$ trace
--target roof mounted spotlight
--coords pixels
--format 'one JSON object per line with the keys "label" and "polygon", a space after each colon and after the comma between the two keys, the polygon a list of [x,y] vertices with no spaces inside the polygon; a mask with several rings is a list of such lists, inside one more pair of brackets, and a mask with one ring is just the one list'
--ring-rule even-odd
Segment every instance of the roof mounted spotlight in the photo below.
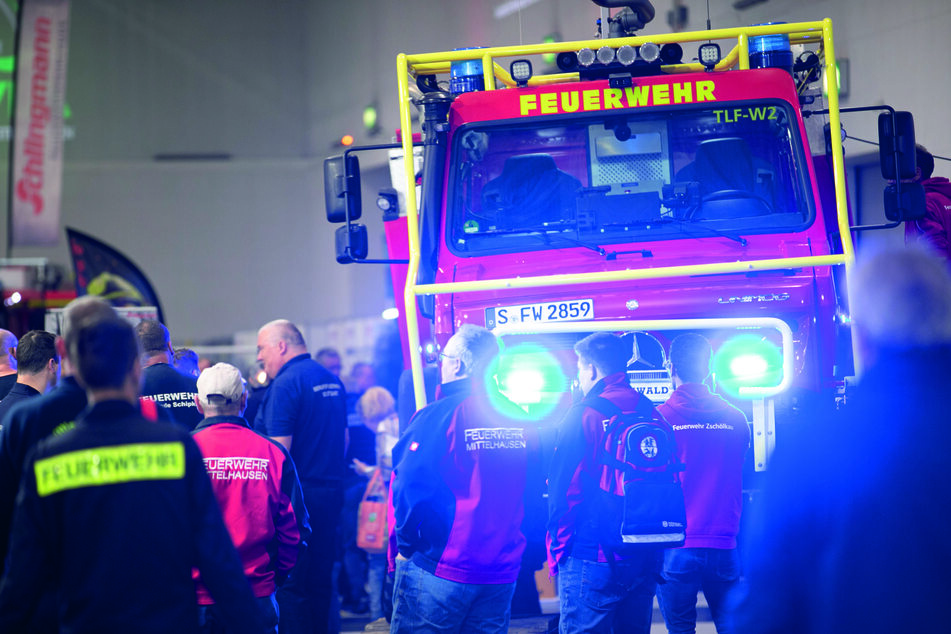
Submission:
{"label": "roof mounted spotlight", "polygon": [[598,49],[596,55],[597,61],[605,65],[611,63],[615,57],[615,53],[614,49],[608,46],[603,46]]}
{"label": "roof mounted spotlight", "polygon": [[596,60],[596,53],[590,48],[585,47],[579,50],[577,54],[577,61],[580,66],[587,67],[594,63]]}
{"label": "roof mounted spotlight", "polygon": [[698,57],[700,62],[707,71],[712,71],[721,59],[721,51],[718,44],[712,42],[708,42],[701,45],[698,50]]}
{"label": "roof mounted spotlight", "polygon": [[512,78],[516,83],[518,87],[525,87],[533,75],[533,70],[531,62],[526,59],[518,59],[510,63],[510,73]]}
{"label": "roof mounted spotlight", "polygon": [[649,63],[656,61],[660,56],[660,48],[656,43],[648,42],[641,45],[638,49],[638,55],[645,61]]}
{"label": "roof mounted spotlight", "polygon": [[616,55],[617,61],[626,66],[633,64],[637,57],[636,49],[629,45],[624,45],[617,49]]}

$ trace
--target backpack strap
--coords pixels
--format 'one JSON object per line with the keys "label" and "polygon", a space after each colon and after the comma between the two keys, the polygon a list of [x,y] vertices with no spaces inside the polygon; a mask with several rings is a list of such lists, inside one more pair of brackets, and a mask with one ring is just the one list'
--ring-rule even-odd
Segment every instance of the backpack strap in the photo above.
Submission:
{"label": "backpack strap", "polygon": [[[615,403],[599,395],[584,397],[582,403],[607,416],[616,416],[624,413]],[[636,403],[634,412],[648,418],[653,418],[654,414],[654,407],[651,401],[647,398],[640,394]]]}
{"label": "backpack strap", "polygon": [[623,413],[619,406],[607,399],[598,395],[594,396],[587,396],[582,401],[585,405],[607,416],[614,416]]}
{"label": "backpack strap", "polygon": [[[624,413],[620,407],[606,398],[599,396],[593,396],[583,399],[583,403],[612,420],[611,424],[605,428],[605,437],[612,438],[618,426],[623,422],[621,417]],[[600,462],[613,469],[631,475],[636,471],[632,466],[617,459],[616,456],[607,451],[602,443],[599,449]],[[654,412],[653,404],[646,397],[640,396],[637,402],[633,413],[649,420],[653,420]]]}
{"label": "backpack strap", "polygon": [[624,413],[619,406],[605,398],[600,396],[592,396],[584,398],[582,403],[587,406],[597,411],[609,419],[615,419],[611,426],[605,430],[606,434],[612,432],[617,425],[618,421],[617,417]]}

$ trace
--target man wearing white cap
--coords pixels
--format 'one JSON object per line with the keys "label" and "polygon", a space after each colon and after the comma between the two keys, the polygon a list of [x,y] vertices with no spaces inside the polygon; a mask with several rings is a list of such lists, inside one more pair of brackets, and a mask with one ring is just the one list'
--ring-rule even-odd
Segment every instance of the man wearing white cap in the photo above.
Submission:
{"label": "man wearing white cap", "polygon": [[[245,572],[262,612],[270,617],[270,624],[277,633],[278,617],[275,592],[294,566],[310,530],[296,470],[288,452],[281,444],[253,431],[243,417],[248,395],[245,382],[237,368],[225,363],[219,363],[202,371],[197,381],[196,406],[205,417],[195,428],[193,436],[200,449],[229,533],[241,557]],[[216,612],[212,599],[194,571],[204,632],[222,632],[220,616]]]}

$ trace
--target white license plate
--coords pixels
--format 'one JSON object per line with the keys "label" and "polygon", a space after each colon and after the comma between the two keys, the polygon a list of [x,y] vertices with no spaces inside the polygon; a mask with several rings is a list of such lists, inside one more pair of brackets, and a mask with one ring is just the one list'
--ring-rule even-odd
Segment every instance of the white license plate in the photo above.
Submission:
{"label": "white license plate", "polygon": [[515,323],[551,322],[584,320],[593,319],[593,299],[582,299],[558,302],[549,302],[491,308],[486,308],[486,326],[490,328]]}

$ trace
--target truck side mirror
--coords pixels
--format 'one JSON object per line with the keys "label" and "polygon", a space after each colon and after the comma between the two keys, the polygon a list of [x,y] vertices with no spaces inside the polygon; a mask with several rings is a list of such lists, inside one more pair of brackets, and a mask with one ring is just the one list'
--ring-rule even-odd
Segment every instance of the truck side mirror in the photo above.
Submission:
{"label": "truck side mirror", "polygon": [[365,225],[355,223],[339,227],[335,233],[335,243],[336,259],[339,264],[347,264],[366,259],[368,255],[368,248],[367,229]]}
{"label": "truck side mirror", "polygon": [[324,183],[326,212],[328,221],[332,223],[337,223],[351,221],[359,219],[361,215],[361,195],[359,162],[355,155],[346,154],[325,159],[324,164]]}
{"label": "truck side mirror", "polygon": [[926,200],[923,186],[919,183],[903,183],[899,184],[891,183],[884,189],[884,209],[886,218],[890,221],[908,221],[920,219],[926,215]]}
{"label": "truck side mirror", "polygon": [[917,173],[915,146],[915,137],[913,117],[910,112],[902,111],[880,113],[878,120],[880,159],[882,174],[886,180],[905,180],[915,178]]}

